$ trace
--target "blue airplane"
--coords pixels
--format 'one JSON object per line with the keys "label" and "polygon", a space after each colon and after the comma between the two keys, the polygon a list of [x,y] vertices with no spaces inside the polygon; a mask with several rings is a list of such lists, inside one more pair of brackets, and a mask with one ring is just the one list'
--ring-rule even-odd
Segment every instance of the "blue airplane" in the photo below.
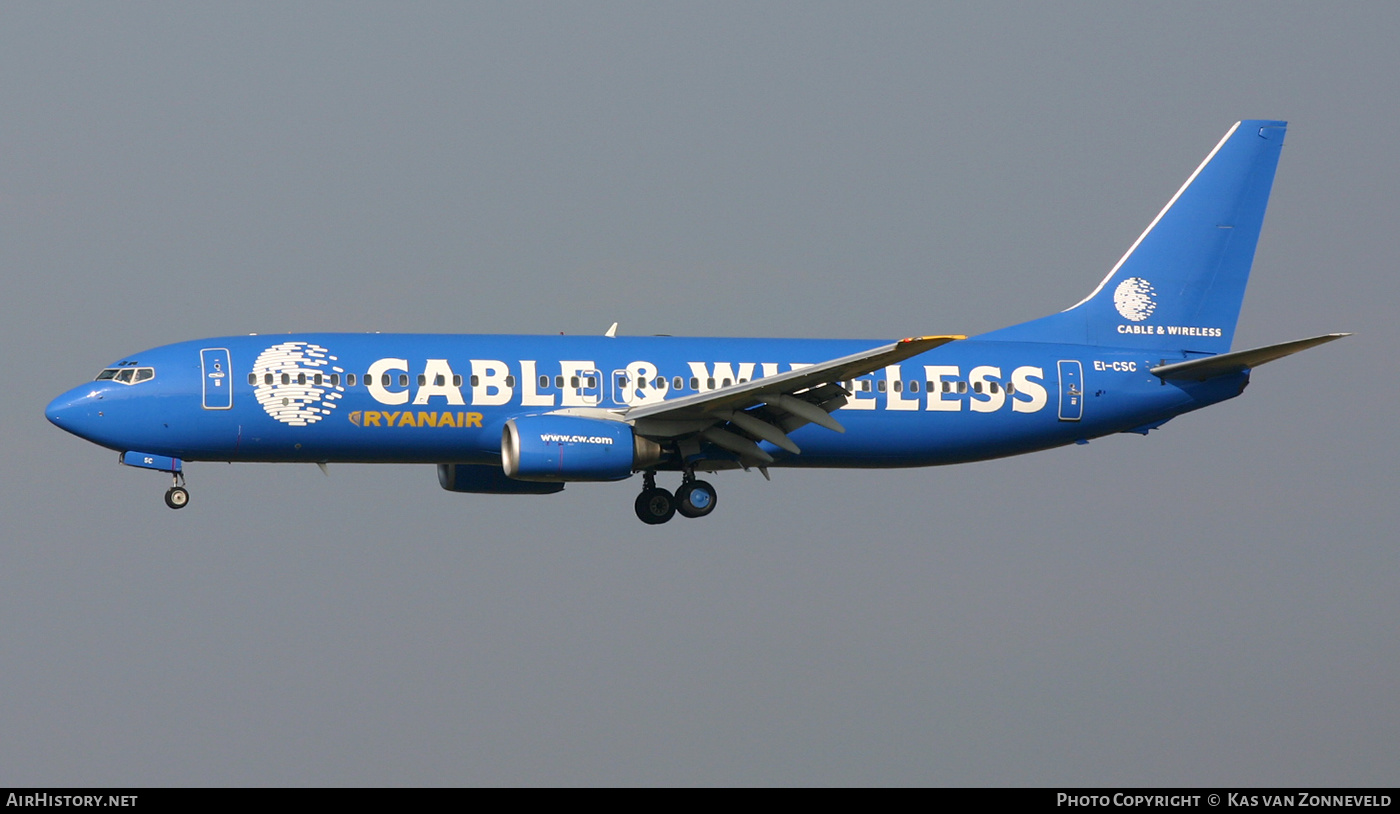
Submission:
{"label": "blue airplane", "polygon": [[[169,345],[124,357],[47,406],[47,419],[67,432],[118,452],[121,464],[170,473],[173,482],[164,499],[173,510],[188,505],[183,469],[185,461],[436,464],[440,486],[456,493],[553,494],[572,481],[619,481],[643,474],[634,511],[645,524],[709,515],[717,505],[716,490],[696,473],[787,467],[885,468],[953,464],[1031,452],[1123,432],[1146,434],[1176,416],[1240,395],[1256,366],[1347,335],[1334,333],[1250,350],[1229,350],[1285,135],[1285,121],[1236,122],[1092,293],[1063,312],[978,336],[920,336],[896,341],[646,337],[592,336],[437,335],[313,333],[215,338]],[[661,471],[681,473],[674,493],[656,484]]]}

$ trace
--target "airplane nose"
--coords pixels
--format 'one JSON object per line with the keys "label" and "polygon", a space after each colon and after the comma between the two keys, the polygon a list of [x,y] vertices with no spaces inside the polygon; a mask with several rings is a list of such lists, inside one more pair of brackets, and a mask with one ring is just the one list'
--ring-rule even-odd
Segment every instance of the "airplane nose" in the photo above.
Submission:
{"label": "airplane nose", "polygon": [[55,425],[66,429],[65,422],[65,416],[71,408],[68,400],[63,397],[59,397],[48,404],[45,410],[45,415],[48,420]]}
{"label": "airplane nose", "polygon": [[94,429],[93,424],[101,415],[102,394],[89,386],[76,388],[60,396],[49,403],[45,410],[45,417],[56,426],[80,437],[88,438]]}
{"label": "airplane nose", "polygon": [[70,421],[72,409],[71,399],[66,395],[57,398],[50,402],[45,410],[45,416],[51,423],[66,430]]}

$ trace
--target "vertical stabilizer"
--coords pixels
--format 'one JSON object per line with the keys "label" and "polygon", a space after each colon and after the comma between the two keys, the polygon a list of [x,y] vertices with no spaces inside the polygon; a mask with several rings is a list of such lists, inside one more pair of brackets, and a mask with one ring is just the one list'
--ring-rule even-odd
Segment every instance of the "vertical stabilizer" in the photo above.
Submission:
{"label": "vertical stabilizer", "polygon": [[1281,121],[1246,120],[1234,125],[1091,294],[1066,311],[983,335],[980,339],[1072,343],[1222,354],[1230,350],[1287,125]]}

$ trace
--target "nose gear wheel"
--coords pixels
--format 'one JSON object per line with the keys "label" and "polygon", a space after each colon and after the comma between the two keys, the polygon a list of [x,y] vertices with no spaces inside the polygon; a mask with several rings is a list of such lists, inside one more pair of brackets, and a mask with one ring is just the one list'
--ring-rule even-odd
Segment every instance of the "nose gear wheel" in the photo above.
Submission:
{"label": "nose gear wheel", "polygon": [[164,498],[166,505],[171,509],[179,510],[188,504],[189,500],[189,493],[183,484],[184,482],[183,473],[174,473],[172,476],[172,487],[165,493]]}

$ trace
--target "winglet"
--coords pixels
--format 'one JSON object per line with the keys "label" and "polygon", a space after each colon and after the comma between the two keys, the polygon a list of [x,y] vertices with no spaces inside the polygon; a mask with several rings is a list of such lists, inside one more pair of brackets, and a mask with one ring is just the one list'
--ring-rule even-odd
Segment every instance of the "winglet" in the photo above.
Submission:
{"label": "winglet", "polygon": [[924,336],[908,337],[897,341],[891,348],[898,353],[898,358],[890,359],[891,363],[929,351],[951,342],[966,340],[967,335],[932,335]]}
{"label": "winglet", "polygon": [[910,337],[899,340],[897,344],[918,343],[934,343],[938,345],[944,344],[950,341],[964,340],[968,337],[965,335],[937,335],[935,336],[928,336]]}

